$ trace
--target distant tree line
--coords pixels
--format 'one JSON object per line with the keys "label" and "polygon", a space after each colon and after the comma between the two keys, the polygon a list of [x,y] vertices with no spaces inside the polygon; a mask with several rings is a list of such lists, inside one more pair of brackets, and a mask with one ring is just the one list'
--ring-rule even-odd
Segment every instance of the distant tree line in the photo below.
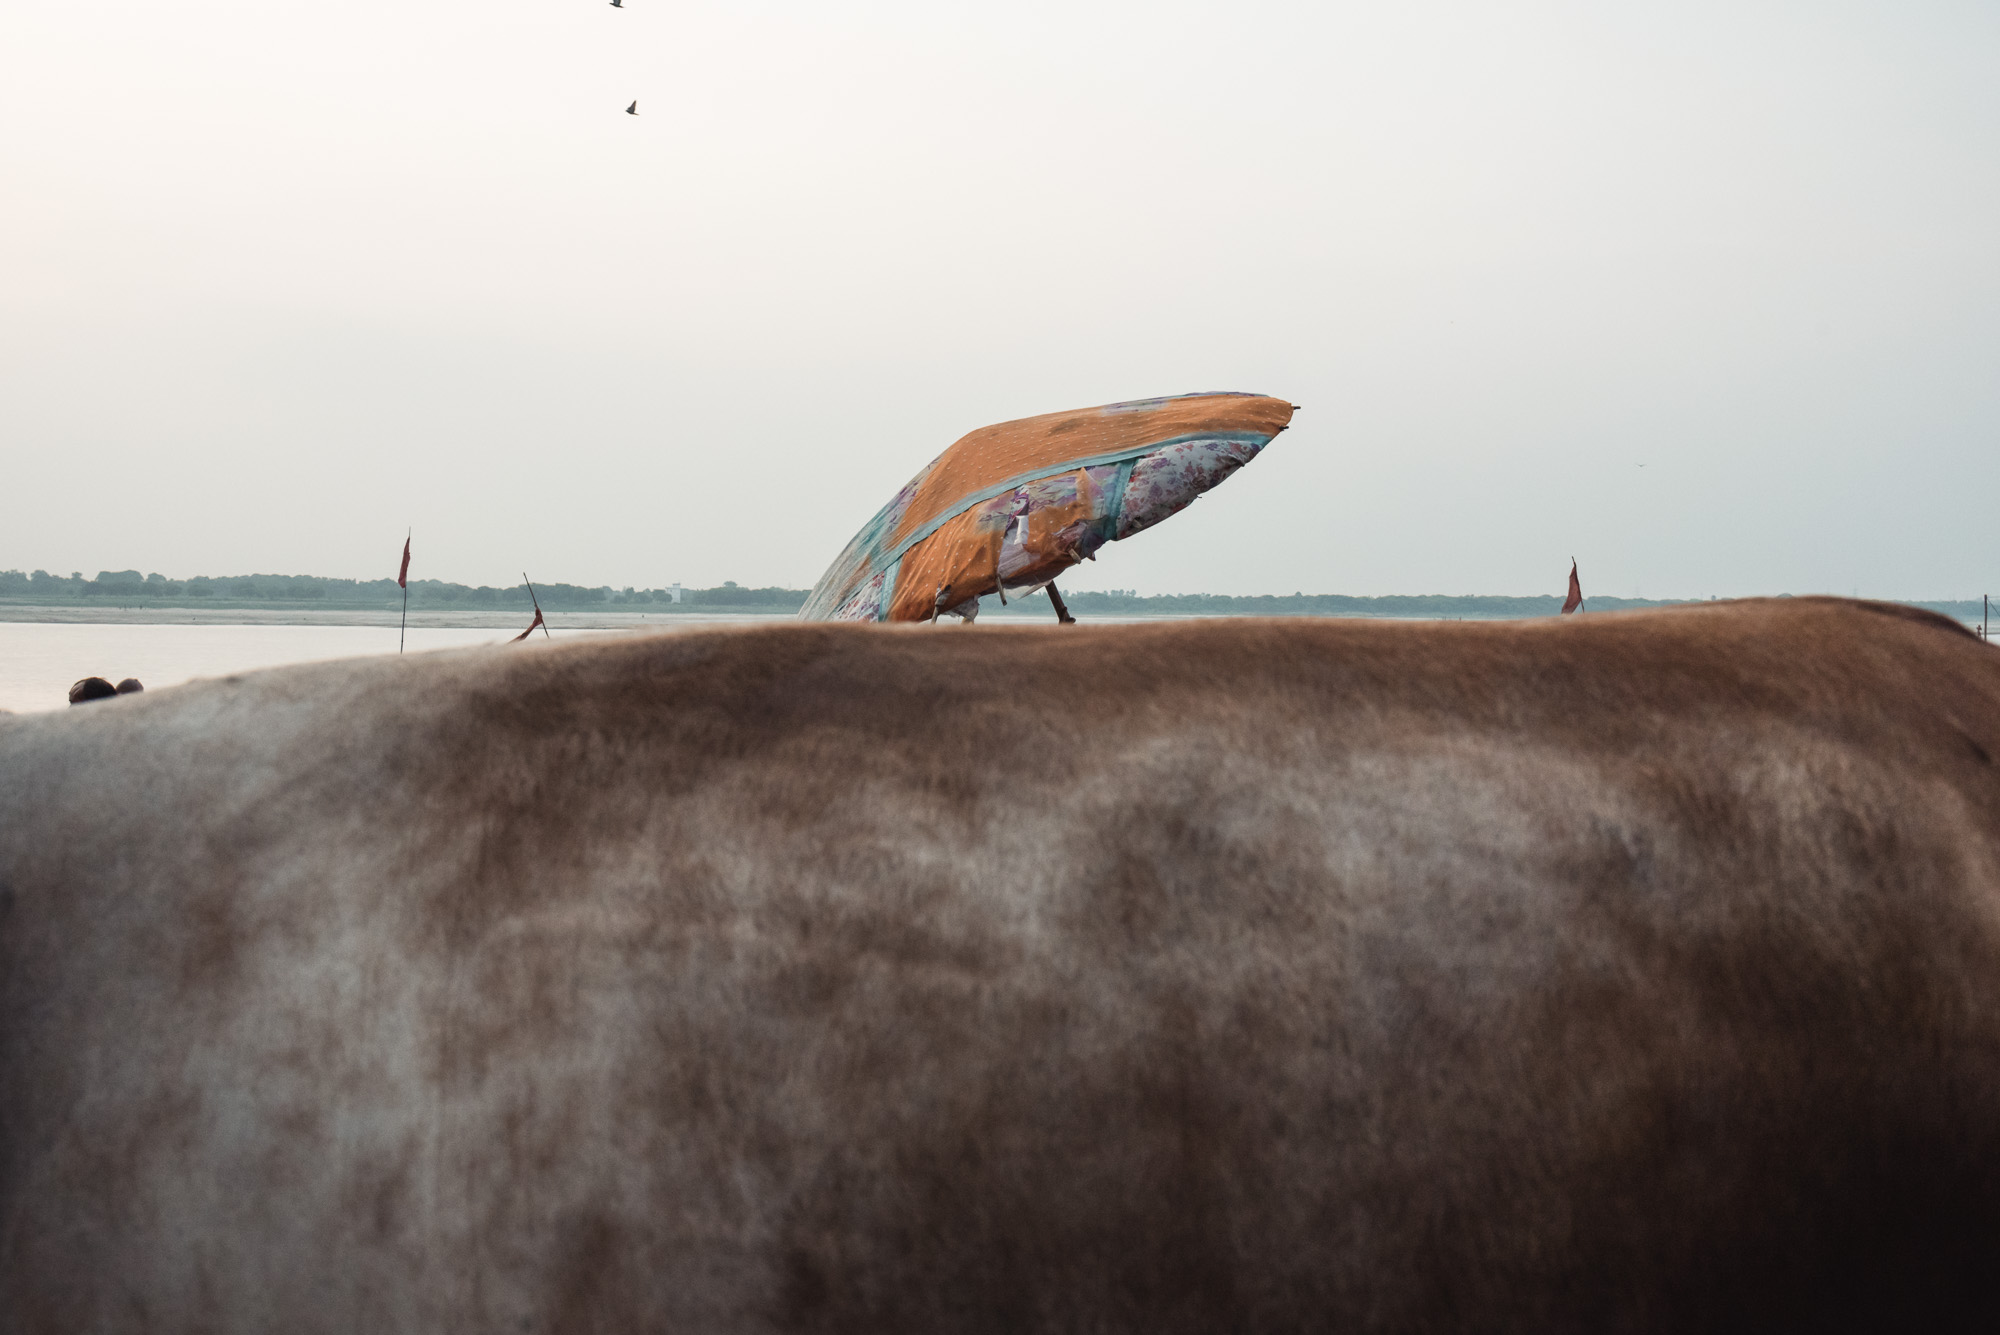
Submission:
{"label": "distant tree line", "polygon": [[[1238,596],[1201,594],[1139,595],[1132,591],[1064,593],[1065,603],[1080,615],[1333,616],[1434,619],[1469,618],[1502,619],[1559,615],[1563,598],[1555,595],[1518,597],[1478,595],[1395,595],[1372,597],[1326,594]],[[1625,598],[1591,595],[1585,604],[1585,612],[1672,606],[1703,600]],[[1900,601],[1965,621],[1977,620],[1982,608],[1978,600]],[[1048,615],[1047,605],[1038,598],[1014,603],[1006,611],[1026,615]],[[989,603],[986,612],[999,611]]]}
{"label": "distant tree line", "polygon": [[[1065,601],[1074,611],[1107,614],[1249,616],[1349,616],[1403,618],[1446,618],[1464,616],[1491,618],[1524,618],[1558,614],[1563,600],[1560,596],[1398,595],[1368,597],[1331,594],[1311,594],[1240,596],[1200,594],[1174,594],[1141,596],[1132,591],[1065,593]],[[1591,597],[1585,606],[1602,610],[1669,605],[1680,600],[1658,600]]]}
{"label": "distant tree line", "polygon": [[[177,579],[134,571],[100,571],[96,577],[0,570],[0,599],[60,603],[97,600],[129,605],[149,600],[183,606],[313,606],[348,609],[401,606],[401,590],[393,579],[367,580],[261,574]],[[1140,595],[1131,590],[1066,593],[1067,604],[1078,614],[1229,616],[1344,616],[1410,618],[1524,618],[1557,615],[1562,599],[1557,596],[1402,595],[1363,597],[1336,594],[1239,596],[1200,594]],[[717,610],[797,612],[809,591],[777,587],[749,588],[727,582],[711,589],[685,588],[677,605],[670,589],[588,587],[557,583],[534,585],[542,606],[548,609]],[[414,609],[526,609],[532,604],[527,586],[471,586],[432,580],[411,580],[409,604]],[[1672,605],[1681,601],[1595,596],[1585,606],[1599,611]],[[1978,600],[1909,603],[1967,621],[1979,618]],[[1037,597],[1002,609],[993,598],[986,600],[986,613],[1047,614],[1047,604]]]}
{"label": "distant tree line", "polygon": [[[128,604],[146,601],[184,605],[310,605],[345,608],[402,605],[402,591],[394,579],[361,580],[264,574],[193,577],[182,581],[136,571],[102,571],[92,580],[75,571],[65,578],[40,569],[29,573],[0,570],[0,599],[29,599],[42,602],[99,601]],[[803,604],[808,590],[740,587],[732,582],[710,589],[683,589],[677,605],[671,589],[592,587],[537,582],[534,591],[543,607],[551,610],[593,608],[721,608],[794,611]],[[532,602],[527,586],[470,586],[442,581],[412,579],[408,587],[411,608],[528,608]]]}

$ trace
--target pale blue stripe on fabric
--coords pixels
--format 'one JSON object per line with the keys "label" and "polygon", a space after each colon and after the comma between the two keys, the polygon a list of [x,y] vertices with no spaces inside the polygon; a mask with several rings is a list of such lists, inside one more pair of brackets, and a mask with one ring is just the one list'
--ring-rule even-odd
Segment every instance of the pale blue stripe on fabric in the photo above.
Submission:
{"label": "pale blue stripe on fabric", "polygon": [[885,571],[882,588],[877,604],[876,621],[886,621],[886,614],[894,597],[896,584],[900,571],[900,557],[890,562]]}
{"label": "pale blue stripe on fabric", "polygon": [[1115,539],[1127,488],[1137,460],[1130,460],[1121,465],[1113,480],[1105,511],[1103,533],[1107,541]]}

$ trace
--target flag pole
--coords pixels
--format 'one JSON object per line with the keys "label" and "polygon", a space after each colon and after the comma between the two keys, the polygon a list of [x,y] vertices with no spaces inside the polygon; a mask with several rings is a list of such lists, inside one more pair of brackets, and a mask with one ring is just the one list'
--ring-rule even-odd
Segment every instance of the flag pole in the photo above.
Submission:
{"label": "flag pole", "polygon": [[413,535],[413,527],[406,531],[406,544],[402,567],[399,573],[399,582],[402,587],[402,612],[399,630],[399,655],[403,653],[406,639],[408,590],[407,589],[407,572],[410,540]]}
{"label": "flag pole", "polygon": [[545,619],[539,606],[538,598],[529,579],[524,571],[523,575],[524,583],[530,592],[535,611],[547,638],[552,639]]}

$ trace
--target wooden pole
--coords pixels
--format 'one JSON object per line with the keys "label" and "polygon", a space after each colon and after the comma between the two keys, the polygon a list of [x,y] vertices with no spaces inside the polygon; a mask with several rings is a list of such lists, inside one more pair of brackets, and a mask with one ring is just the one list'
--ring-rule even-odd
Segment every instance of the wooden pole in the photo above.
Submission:
{"label": "wooden pole", "polygon": [[1058,616],[1059,624],[1075,624],[1075,618],[1071,615],[1054,582],[1052,580],[1046,587],[1047,594]]}
{"label": "wooden pole", "polygon": [[537,596],[530,581],[524,572],[524,583],[529,589],[536,613],[541,617],[541,625],[544,630],[545,638],[551,639],[546,620],[542,615]]}
{"label": "wooden pole", "polygon": [[[403,601],[401,625],[399,629],[399,654],[403,653],[407,627],[407,604],[408,598],[406,569],[402,573],[402,583]],[[410,539],[413,535],[413,528],[406,532],[406,552],[408,551]]]}

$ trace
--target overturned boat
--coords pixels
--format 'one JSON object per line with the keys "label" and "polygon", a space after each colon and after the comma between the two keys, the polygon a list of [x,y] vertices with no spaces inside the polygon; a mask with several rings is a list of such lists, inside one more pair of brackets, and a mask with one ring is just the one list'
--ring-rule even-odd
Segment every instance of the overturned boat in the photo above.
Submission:
{"label": "overturned boat", "polygon": [[1176,513],[1250,461],[1287,426],[1296,407],[1281,399],[1244,393],[1206,393],[1128,402],[1034,417],[981,428],[961,438],[908,483],[851,541],[814,588],[799,615],[807,620],[922,621],[945,615],[976,617],[981,597],[997,593],[1003,602],[1047,588],[1061,618],[1069,620],[1052,583],[1057,576],[1110,542],[1126,538]]}

